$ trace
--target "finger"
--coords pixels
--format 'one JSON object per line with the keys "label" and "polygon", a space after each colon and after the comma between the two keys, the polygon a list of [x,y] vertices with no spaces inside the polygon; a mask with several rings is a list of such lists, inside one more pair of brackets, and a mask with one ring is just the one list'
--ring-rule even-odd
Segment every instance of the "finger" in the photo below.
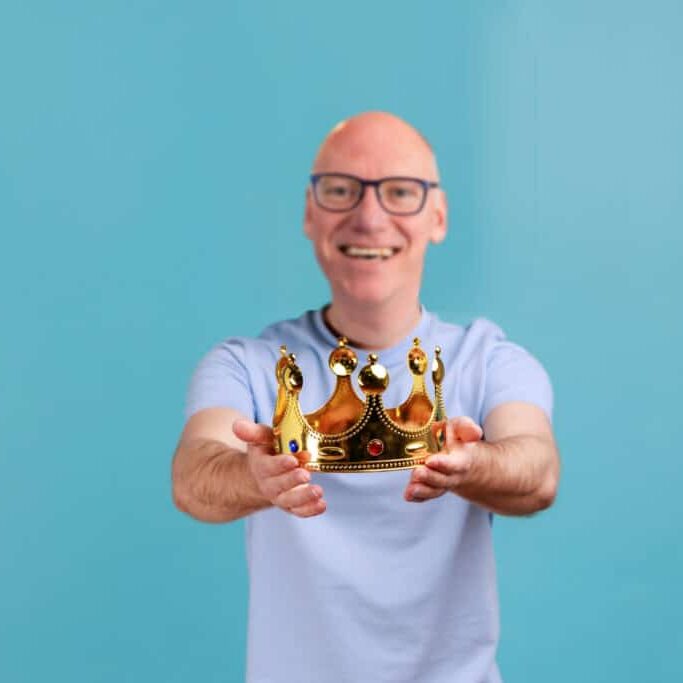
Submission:
{"label": "finger", "polygon": [[406,489],[404,497],[407,502],[421,502],[442,496],[447,490],[443,488],[435,488],[422,484],[410,484]]}
{"label": "finger", "polygon": [[451,449],[456,446],[457,442],[457,438],[455,432],[455,425],[453,419],[446,422],[444,429],[444,439],[445,437],[444,449],[447,453]]}
{"label": "finger", "polygon": [[271,478],[298,468],[299,462],[296,457],[286,454],[273,455],[253,449],[249,454],[250,462],[252,470],[259,479],[266,479]]}
{"label": "finger", "polygon": [[412,484],[422,484],[433,488],[448,489],[453,483],[449,475],[427,467],[422,466],[414,469],[410,482]]}
{"label": "finger", "polygon": [[306,484],[310,482],[311,474],[306,470],[300,467],[297,467],[292,470],[272,477],[267,478],[263,481],[262,486],[271,500],[275,499],[281,494],[302,484]]}
{"label": "finger", "polygon": [[273,441],[273,436],[272,429],[265,425],[255,423],[244,419],[234,420],[232,427],[233,432],[237,438],[247,443],[254,444],[271,445]]}
{"label": "finger", "polygon": [[247,444],[247,453],[252,455],[263,456],[271,457],[277,455],[290,455],[286,453],[279,454],[274,451],[273,444]]}
{"label": "finger", "polygon": [[321,514],[326,511],[326,503],[324,499],[319,499],[319,500],[300,506],[291,509],[291,513],[299,517],[305,518]]}
{"label": "finger", "polygon": [[457,448],[447,453],[441,453],[428,456],[425,462],[425,466],[431,470],[434,470],[448,476],[461,475],[467,473],[471,466],[471,457],[467,452]]}
{"label": "finger", "polygon": [[462,442],[472,442],[481,440],[483,433],[483,429],[470,418],[465,416],[461,416],[452,420],[454,428],[454,435],[456,439]]}
{"label": "finger", "polygon": [[275,505],[287,511],[292,511],[300,507],[309,505],[323,498],[323,490],[319,485],[301,484],[278,495],[273,501]]}

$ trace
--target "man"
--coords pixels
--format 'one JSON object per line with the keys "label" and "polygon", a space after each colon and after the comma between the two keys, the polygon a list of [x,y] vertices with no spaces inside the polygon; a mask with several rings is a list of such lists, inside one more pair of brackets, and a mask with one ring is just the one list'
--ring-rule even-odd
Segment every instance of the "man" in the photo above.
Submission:
{"label": "man", "polygon": [[[448,209],[431,148],[416,130],[394,115],[365,112],[338,125],[321,144],[306,199],[304,228],[332,290],[330,306],[267,328],[258,339],[231,338],[214,348],[198,366],[189,389],[187,422],[173,464],[174,500],[180,509],[205,522],[226,522],[247,516],[247,548],[250,578],[248,679],[255,682],[340,683],[347,681],[492,683],[501,679],[494,659],[498,636],[498,610],[491,533],[491,514],[527,515],[550,506],[556,494],[559,462],[550,424],[552,394],[546,374],[537,361],[488,321],[478,320],[467,328],[446,324],[420,306],[419,293],[426,247],[445,239]],[[290,454],[273,455],[270,423],[275,400],[274,368],[282,342],[295,352],[306,381],[300,399],[305,413],[324,404],[332,391],[333,377],[325,364],[338,335],[346,336],[361,358],[373,349],[391,374],[385,405],[398,405],[407,395],[411,384],[404,357],[415,335],[427,351],[440,344],[445,365],[444,400],[449,419],[444,450],[411,471],[359,474],[311,474]]]}

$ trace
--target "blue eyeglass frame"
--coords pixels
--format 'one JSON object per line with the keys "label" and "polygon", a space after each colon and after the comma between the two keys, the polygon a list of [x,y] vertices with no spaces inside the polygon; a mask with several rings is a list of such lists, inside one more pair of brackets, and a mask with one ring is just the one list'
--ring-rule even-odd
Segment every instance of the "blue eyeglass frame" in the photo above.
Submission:
{"label": "blue eyeglass frame", "polygon": [[[338,173],[320,173],[310,175],[310,181],[312,185],[314,198],[319,207],[327,211],[339,213],[350,211],[357,207],[362,200],[365,194],[366,187],[370,186],[374,187],[378,202],[384,211],[392,215],[410,216],[418,214],[424,207],[429,189],[438,188],[440,183],[419,178],[404,176],[391,176],[373,180],[367,180],[350,174]],[[423,190],[422,200],[419,206],[416,210],[408,212],[398,212],[387,209],[382,200],[379,187],[382,182],[393,180],[401,181],[404,180],[416,182],[422,186]],[[325,177],[338,177],[351,179],[361,184],[361,190],[356,201],[352,206],[342,209],[333,209],[323,205],[320,201],[317,194],[317,184],[320,179]]]}

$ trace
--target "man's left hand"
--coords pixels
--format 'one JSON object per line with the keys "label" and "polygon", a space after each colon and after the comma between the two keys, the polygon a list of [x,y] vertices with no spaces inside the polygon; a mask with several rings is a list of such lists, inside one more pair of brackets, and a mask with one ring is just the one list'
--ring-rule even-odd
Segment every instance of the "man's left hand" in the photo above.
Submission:
{"label": "man's left hand", "polygon": [[405,499],[410,502],[420,502],[441,496],[448,491],[452,491],[466,480],[473,461],[473,450],[483,434],[481,427],[468,417],[457,417],[446,421],[443,425],[445,440],[444,446],[441,452],[428,456],[424,465],[417,466],[413,471],[404,495]]}

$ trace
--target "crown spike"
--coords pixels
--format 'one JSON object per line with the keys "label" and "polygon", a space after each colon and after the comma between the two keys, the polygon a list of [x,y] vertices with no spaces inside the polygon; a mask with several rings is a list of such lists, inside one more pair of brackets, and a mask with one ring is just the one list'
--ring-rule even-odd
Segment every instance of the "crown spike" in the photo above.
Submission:
{"label": "crown spike", "polygon": [[426,355],[419,345],[419,339],[415,338],[413,347],[407,353],[407,363],[413,379],[411,391],[407,399],[395,409],[386,410],[390,417],[401,424],[408,425],[413,429],[418,429],[425,425],[430,423],[433,410],[433,405],[428,395],[425,379],[425,375],[428,365],[428,360]]}
{"label": "crown spike", "polygon": [[328,364],[333,373],[338,377],[349,377],[353,372],[357,366],[358,362],[357,357],[353,350],[348,348],[340,338],[338,347],[334,349],[330,354]]}
{"label": "crown spike", "polygon": [[439,388],[443,380],[445,374],[445,370],[443,362],[440,356],[441,352],[441,348],[438,345],[435,349],[435,357],[432,363],[432,378],[436,387]]}
{"label": "crown spike", "polygon": [[378,363],[378,356],[373,353],[368,355],[368,365],[364,366],[358,376],[358,384],[365,395],[375,395],[383,393],[386,389],[389,383],[389,376],[385,367]]}
{"label": "crown spike", "polygon": [[[278,384],[278,388],[274,413],[273,420],[274,433],[279,433],[279,426],[283,419],[286,412],[289,401],[289,394],[293,391],[300,389],[304,379],[294,361],[294,354],[287,355],[287,348],[284,344],[280,346],[280,357],[276,363],[275,372]],[[276,443],[276,449],[280,445]],[[292,383],[292,376],[294,380]]]}
{"label": "crown spike", "polygon": [[408,352],[408,365],[411,372],[414,376],[422,376],[426,371],[428,363],[426,355],[419,345],[419,339],[416,338],[414,347]]}
{"label": "crown spike", "polygon": [[286,364],[282,370],[282,383],[288,392],[298,393],[301,389],[303,385],[303,376],[300,369],[296,364],[296,357],[294,353],[290,353]]}

